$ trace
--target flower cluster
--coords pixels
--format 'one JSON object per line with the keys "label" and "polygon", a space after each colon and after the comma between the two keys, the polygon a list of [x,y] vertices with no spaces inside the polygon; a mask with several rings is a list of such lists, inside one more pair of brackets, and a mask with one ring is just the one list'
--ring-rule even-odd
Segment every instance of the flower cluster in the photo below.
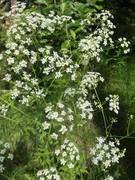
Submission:
{"label": "flower cluster", "polygon": [[74,122],[73,124],[74,119],[73,112],[71,109],[72,108],[67,108],[60,102],[58,102],[56,107],[53,105],[48,105],[45,109],[46,117],[45,115],[46,120],[42,123],[43,128],[47,134],[48,130],[49,130],[50,137],[55,140],[57,140],[59,136],[64,135],[67,133],[71,132],[73,130]]}
{"label": "flower cluster", "polygon": [[[94,111],[92,103],[92,99],[90,100],[89,101],[90,97],[90,96],[94,95],[91,91],[91,95],[89,92],[91,90],[96,89],[99,83],[99,82],[103,82],[104,80],[104,79],[101,75],[100,73],[96,72],[87,72],[83,77],[79,87],[79,90],[75,93],[79,95],[79,97],[76,103],[76,106],[80,109],[81,113],[80,116],[81,114],[82,119],[86,119],[91,120],[93,117],[93,113]],[[88,98],[89,96],[89,100]]]}
{"label": "flower cluster", "polygon": [[13,160],[13,155],[14,154],[10,153],[10,144],[9,143],[5,143],[2,141],[0,141],[0,173],[3,173],[5,169],[5,163],[9,160]]}
{"label": "flower cluster", "polygon": [[[102,77],[100,73],[96,72],[87,72],[82,78],[82,79],[78,87],[73,88],[71,87],[66,89],[64,93],[64,96],[67,97],[73,97],[77,96],[76,105],[76,107],[80,110],[80,114],[82,119],[86,119],[91,120],[93,117],[93,113],[94,111],[92,103],[93,101],[92,97],[93,97],[95,92],[92,92],[91,90],[95,89],[96,89],[99,83],[100,82],[104,82],[104,78]],[[91,92],[89,94],[90,90]],[[88,98],[89,96],[89,100]]]}
{"label": "flower cluster", "polygon": [[6,116],[8,110],[8,106],[6,104],[2,104],[1,106],[0,104],[0,115],[5,116]]}
{"label": "flower cluster", "polygon": [[[47,17],[39,13],[33,12],[24,12],[21,10],[19,10],[20,16],[16,16],[16,12],[13,16],[14,20],[11,25],[7,31],[7,35],[6,50],[1,54],[0,59],[6,60],[8,68],[8,71],[3,78],[3,80],[8,82],[12,81],[12,86],[11,95],[12,99],[16,99],[23,104],[28,105],[33,96],[37,98],[44,98],[46,95],[45,88],[42,87],[42,84],[46,84],[47,78],[52,79],[56,79],[63,78],[64,74],[68,74],[71,80],[75,81],[76,77],[76,71],[79,66],[76,62],[75,64],[69,55],[61,53],[54,51],[52,47],[42,43],[42,39],[43,38],[39,39],[42,35],[41,34],[47,31],[50,33],[54,32],[55,28],[60,28],[65,22],[70,21],[71,17],[67,16],[60,16],[56,15],[52,10]],[[22,6],[18,4],[13,8],[17,8],[17,12],[20,7]],[[35,46],[36,38],[38,38],[38,43]],[[22,4],[23,9],[24,9],[24,4]],[[46,74],[46,80],[44,77]]]}
{"label": "flower cluster", "polygon": [[117,95],[111,95],[110,93],[109,97],[106,97],[106,101],[109,101],[109,110],[114,112],[114,113],[118,114],[119,110],[119,96]]}
{"label": "flower cluster", "polygon": [[80,160],[79,150],[77,148],[74,143],[70,142],[69,140],[65,139],[63,144],[61,145],[60,149],[56,149],[55,151],[55,155],[56,155],[61,165],[64,166],[68,167],[70,169],[74,168],[76,163]]}
{"label": "flower cluster", "polygon": [[[26,7],[26,3],[20,2],[16,2],[15,5],[12,6],[10,11],[9,12],[4,14],[4,17],[8,17],[8,18],[12,19],[13,22],[20,22],[20,17],[26,18],[29,22],[29,26],[30,25],[32,29],[27,28],[28,32],[30,32],[34,29],[35,30],[38,28],[45,29],[52,33],[55,29],[59,27],[59,28],[63,27],[61,26],[68,21],[72,20],[72,18],[71,16],[67,16],[63,15],[62,16],[56,15],[54,11],[50,11],[49,16],[45,18],[44,16],[39,13],[35,12],[24,12]],[[18,31],[16,30],[15,30],[16,32]],[[57,25],[59,26],[56,26]]]}
{"label": "flower cluster", "polygon": [[103,82],[104,80],[104,79],[99,72],[88,72],[83,76],[80,87],[82,88],[80,89],[95,89],[98,85],[99,82]]}
{"label": "flower cluster", "polygon": [[98,21],[100,21],[100,25],[98,25],[98,28],[88,36],[87,36],[79,42],[79,48],[83,54],[82,56],[83,58],[84,63],[86,63],[86,64],[92,59],[96,59],[97,63],[98,61],[99,63],[101,54],[103,51],[103,47],[111,44],[112,45],[113,45],[113,41],[111,37],[114,33],[114,29],[115,27],[111,21],[110,19],[114,19],[113,18],[112,14],[108,11],[102,11],[102,12],[96,15],[95,19]]}
{"label": "flower cluster", "polygon": [[50,169],[46,169],[40,170],[37,172],[37,176],[38,180],[60,180],[61,179],[55,167],[51,167]]}
{"label": "flower cluster", "polygon": [[126,53],[130,52],[130,48],[129,47],[130,43],[125,37],[123,38],[119,38],[118,40],[120,43],[120,45],[123,50],[124,54],[128,54]]}
{"label": "flower cluster", "polygon": [[64,93],[64,97],[75,97],[73,96],[77,93],[75,88],[72,88],[70,87],[66,89]]}
{"label": "flower cluster", "polygon": [[81,97],[77,100],[76,104],[79,109],[80,109],[81,113],[80,114],[82,119],[85,119],[92,120],[93,116],[93,112],[94,110],[91,102],[89,102],[85,97]]}
{"label": "flower cluster", "polygon": [[20,16],[20,13],[22,13],[26,7],[26,3],[23,2],[19,3],[21,2],[16,2],[15,4],[11,6],[11,10],[10,11],[5,13],[4,16],[9,17],[10,17],[10,18],[15,16],[18,17]]}
{"label": "flower cluster", "polygon": [[91,148],[90,153],[92,157],[92,161],[94,165],[100,166],[103,171],[106,171],[107,170],[112,166],[119,163],[119,160],[123,157],[125,153],[125,148],[122,152],[119,148],[119,144],[120,145],[119,141],[115,139],[114,141],[112,140],[107,141],[107,139],[103,137],[99,137],[97,138],[97,142],[95,146],[96,147]]}

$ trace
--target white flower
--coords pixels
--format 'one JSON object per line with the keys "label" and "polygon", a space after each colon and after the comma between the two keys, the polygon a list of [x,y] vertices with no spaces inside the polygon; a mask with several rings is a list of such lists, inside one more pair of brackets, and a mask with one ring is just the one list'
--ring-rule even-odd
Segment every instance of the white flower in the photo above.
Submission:
{"label": "white flower", "polygon": [[[104,50],[103,46],[104,47],[108,45],[113,45],[112,35],[114,34],[114,29],[115,27],[112,22],[113,16],[107,11],[103,11],[100,13],[95,15],[94,19],[100,20],[100,26],[97,27],[96,30],[89,35],[80,40],[79,45],[79,50],[80,50],[82,54],[81,54],[83,62],[81,62],[85,65],[87,65],[89,61],[95,59],[98,63],[100,60],[100,55]],[[81,25],[85,24],[89,24],[92,22],[88,20],[90,19],[84,19],[81,23]],[[90,16],[91,18],[91,15]]]}
{"label": "white flower", "polygon": [[1,151],[0,149],[0,154],[5,154],[6,153],[6,149],[2,149]]}
{"label": "white flower", "polygon": [[50,125],[50,123],[47,123],[46,120],[43,124],[42,122],[43,129],[45,130],[49,129]]}
{"label": "white flower", "polygon": [[130,42],[128,41],[127,40],[125,37],[123,38],[119,38],[118,41],[120,42],[120,46],[121,46],[124,53],[124,54],[128,54],[126,53],[130,52],[130,47],[129,49]]}
{"label": "white flower", "polygon": [[11,74],[5,74],[5,77],[2,79],[8,82],[11,80]]}
{"label": "white flower", "polygon": [[68,163],[68,167],[71,169],[74,168],[74,164],[70,163],[69,165]]}
{"label": "white flower", "polygon": [[81,114],[80,114],[82,118],[83,119],[87,119],[88,117],[88,120],[92,120],[93,116],[93,108],[91,102],[90,103],[87,99],[86,101],[86,98],[82,97],[84,98],[80,97],[77,101],[76,103],[77,107],[81,110]]}
{"label": "white flower", "polygon": [[111,166],[111,161],[109,160],[107,160],[103,162],[103,165],[105,166],[105,170],[106,169]]}
{"label": "white flower", "polygon": [[15,50],[14,53],[14,55],[19,55],[20,51],[19,53],[19,50]]}
{"label": "white flower", "polygon": [[10,51],[9,49],[4,52],[9,55],[10,53],[11,55],[11,49]]}
{"label": "white flower", "polygon": [[25,104],[27,107],[29,104],[29,96],[25,97],[26,96],[22,96],[22,99],[18,101],[22,103],[20,104]]}
{"label": "white flower", "polygon": [[10,153],[10,144],[6,142],[5,144],[3,141],[0,141],[0,173],[3,173],[6,168],[6,163],[4,163],[10,161],[8,160],[13,160],[13,155],[14,154]]}
{"label": "white flower", "polygon": [[111,95],[110,93],[109,97],[106,97],[106,101],[109,101],[109,110],[114,112],[114,113],[118,114],[119,110],[119,96],[117,95]]}
{"label": "white flower", "polygon": [[44,177],[40,177],[39,180],[45,180],[45,178]]}
{"label": "white flower", "polygon": [[113,180],[115,179],[111,176],[109,175],[104,179],[107,180]]}
{"label": "white flower", "polygon": [[57,122],[63,122],[64,120],[64,118],[60,117],[58,117],[57,120]]}
{"label": "white flower", "polygon": [[15,37],[16,40],[20,40],[21,38],[22,37],[18,34],[16,34]]}
{"label": "white flower", "polygon": [[75,94],[75,89],[73,88],[67,88],[65,91],[64,96],[69,96],[73,97]]}
{"label": "white flower", "polygon": [[1,106],[0,104],[0,114],[4,116],[6,116],[8,110],[8,106],[6,104],[2,104]]}
{"label": "white flower", "polygon": [[54,174],[56,175],[53,175],[53,178],[56,180],[60,180],[60,176],[58,174]]}
{"label": "white flower", "polygon": [[92,161],[94,165],[98,165],[98,159],[97,158],[93,158]]}
{"label": "white flower", "polygon": [[62,157],[65,157],[67,154],[65,151],[62,153]]}
{"label": "white flower", "polygon": [[65,125],[62,125],[60,130],[58,131],[61,132],[63,134],[65,134],[67,131],[68,130]]}
{"label": "white flower", "polygon": [[58,102],[57,104],[59,108],[62,108],[60,109],[64,108],[64,105],[60,102]]}
{"label": "white flower", "polygon": [[58,149],[59,150],[55,150],[55,153],[57,157],[60,153],[60,150]]}
{"label": "white flower", "polygon": [[80,159],[79,151],[73,142],[68,141],[70,140],[65,139],[63,144],[61,145],[60,149],[55,150],[55,153],[59,160],[61,165],[65,166],[69,168],[70,168],[70,169],[75,167],[75,162],[78,162]]}
{"label": "white flower", "polygon": [[49,107],[48,105],[45,109],[46,114],[47,113],[51,111],[52,110],[52,106],[50,105]]}
{"label": "white flower", "polygon": [[14,99],[19,96],[20,92],[17,88],[16,88],[12,90],[11,93],[12,99]]}
{"label": "white flower", "polygon": [[105,138],[101,137],[97,137],[97,141],[101,144],[105,142]]}
{"label": "white flower", "polygon": [[61,165],[65,165],[66,163],[67,162],[63,159],[60,160],[61,164]]}
{"label": "white flower", "polygon": [[80,85],[82,89],[84,88],[93,89],[91,88],[96,88],[97,87],[99,82],[103,82],[104,80],[104,79],[102,76],[101,78],[101,74],[97,72],[87,72],[87,74],[83,76],[83,78],[81,82],[81,85]]}
{"label": "white flower", "polygon": [[14,158],[13,154],[9,153],[7,158],[13,160],[13,156]]}
{"label": "white flower", "polygon": [[55,73],[55,78],[57,79],[63,76],[61,72],[60,71]]}
{"label": "white flower", "polygon": [[2,174],[5,169],[6,168],[2,165],[4,164],[0,164],[0,171]]}
{"label": "white flower", "polygon": [[56,140],[58,139],[58,134],[54,133],[50,135],[52,136],[51,137]]}
{"label": "white flower", "polygon": [[5,158],[4,156],[0,156],[0,162],[3,162]]}
{"label": "white flower", "polygon": [[13,64],[14,62],[14,58],[8,58],[7,61],[9,65]]}
{"label": "white flower", "polygon": [[102,170],[105,171],[107,170],[112,166],[117,163],[119,163],[120,158],[122,158],[125,152],[125,150],[121,151],[119,148],[119,146],[117,142],[119,140],[114,139],[114,141],[110,140],[111,141],[106,141],[108,140],[102,137],[98,137],[97,140],[97,142],[94,147],[90,149],[90,153],[92,160],[93,164],[97,166],[101,166]]}
{"label": "white flower", "polygon": [[0,60],[4,59],[3,58],[3,54],[0,54]]}
{"label": "white flower", "polygon": [[57,180],[61,180],[61,179],[58,173],[56,168],[55,167],[51,167],[48,169],[39,170],[37,173],[37,176],[38,180],[47,180],[45,179],[50,180],[54,180],[52,179]]}
{"label": "white flower", "polygon": [[10,148],[10,144],[9,143],[5,143],[4,146],[7,150],[8,149]]}

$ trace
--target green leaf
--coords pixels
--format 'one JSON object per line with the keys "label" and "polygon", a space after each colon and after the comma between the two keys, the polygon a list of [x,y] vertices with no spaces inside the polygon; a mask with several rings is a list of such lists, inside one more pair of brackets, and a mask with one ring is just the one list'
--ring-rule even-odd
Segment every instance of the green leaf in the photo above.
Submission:
{"label": "green leaf", "polygon": [[75,31],[71,30],[70,29],[70,33],[73,39],[75,40],[76,39],[76,35]]}
{"label": "green leaf", "polygon": [[46,0],[36,0],[36,3],[48,5],[47,6],[49,5],[47,3]]}
{"label": "green leaf", "polygon": [[62,2],[64,3],[61,3],[60,8],[62,12],[63,14],[66,8],[67,3],[66,2]]}
{"label": "green leaf", "polygon": [[64,50],[69,48],[70,42],[69,40],[65,40],[61,45],[61,50]]}
{"label": "green leaf", "polygon": [[102,10],[104,8],[100,5],[96,5],[94,6],[98,9],[96,10]]}

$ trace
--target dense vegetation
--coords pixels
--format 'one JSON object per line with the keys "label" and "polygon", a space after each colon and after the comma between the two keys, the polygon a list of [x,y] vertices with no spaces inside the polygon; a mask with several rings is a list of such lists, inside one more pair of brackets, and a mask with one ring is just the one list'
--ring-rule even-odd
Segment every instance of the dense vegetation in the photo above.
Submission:
{"label": "dense vegetation", "polygon": [[[123,5],[123,1],[119,2],[98,0],[60,1],[52,0],[34,0],[23,3],[12,1],[7,5],[1,4],[0,49],[0,124],[0,179],[5,180],[29,180],[60,179],[65,180],[70,179],[95,180],[134,179],[134,175],[132,169],[135,162],[134,153],[135,124],[134,121],[135,107],[134,89],[135,85],[134,80],[134,31],[129,32],[126,23],[132,27],[132,17],[125,20],[126,16],[115,19],[119,14],[119,5]],[[128,6],[127,13],[131,13],[131,5],[135,4],[131,0]],[[122,27],[122,21],[126,22]],[[121,8],[122,13],[125,7]]]}

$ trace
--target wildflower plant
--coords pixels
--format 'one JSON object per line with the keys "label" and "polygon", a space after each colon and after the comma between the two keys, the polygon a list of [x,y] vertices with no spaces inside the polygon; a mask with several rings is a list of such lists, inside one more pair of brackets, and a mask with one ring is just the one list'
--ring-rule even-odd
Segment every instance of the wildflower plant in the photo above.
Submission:
{"label": "wildflower plant", "polygon": [[[114,42],[113,37],[115,26],[112,21],[113,16],[107,9],[100,12],[91,12],[84,6],[86,9],[85,13],[79,14],[72,5],[77,5],[76,3],[70,4],[66,3],[59,7],[62,11],[49,9],[46,13],[41,12],[37,9],[27,9],[25,3],[21,3],[17,2],[5,16],[8,20],[8,24],[6,28],[6,37],[5,48],[0,55],[0,63],[4,70],[2,80],[5,84],[8,96],[8,104],[12,105],[11,109],[14,109],[29,120],[29,114],[32,115],[33,122],[33,127],[28,127],[20,133],[32,136],[33,142],[31,162],[34,176],[26,175],[27,177],[34,178],[41,180],[48,179],[57,180],[70,178],[73,179],[83,179],[83,175],[89,174],[87,165],[90,157],[94,165],[99,167],[101,170],[106,171],[114,165],[119,163],[119,159],[123,158],[125,150],[120,150],[118,140],[108,140],[107,138],[111,137],[108,120],[110,118],[105,116],[104,104],[109,103],[109,110],[114,112],[116,116],[119,111],[119,96],[110,94],[103,103],[100,99],[98,92],[99,86],[103,86],[106,80],[101,73],[96,71],[98,64],[103,61],[103,56],[107,48],[115,50],[115,42],[119,43],[125,54],[129,52],[129,42],[124,37]],[[90,148],[94,138],[88,135],[86,143],[83,137],[78,140],[79,135],[93,123],[97,112],[101,112],[104,125],[105,137],[97,138],[97,142],[93,148]],[[2,104],[0,107],[0,114],[5,117],[8,110],[8,105]],[[72,9],[74,13],[69,13],[65,10],[65,6]],[[7,113],[7,119],[12,121],[12,113]],[[108,175],[106,179],[112,178]],[[82,147],[83,142],[86,148]],[[81,132],[77,133],[80,129],[81,125]],[[34,117],[35,113],[37,117]]]}
{"label": "wildflower plant", "polygon": [[[43,98],[48,94],[43,87],[47,83],[49,78],[50,83],[56,79],[62,78],[64,74],[68,74],[70,77],[70,79],[74,81],[76,77],[76,71],[79,66],[77,63],[73,63],[73,61],[70,56],[67,55],[60,52],[56,52],[53,48],[49,43],[46,44],[42,42],[42,34],[47,33],[45,36],[49,36],[54,32],[57,27],[61,29],[65,22],[69,21],[72,17],[64,16],[57,16],[52,10],[47,17],[35,12],[23,12],[24,4],[18,4],[13,8],[17,9],[18,13],[14,15],[11,10],[11,18],[13,15],[12,24],[7,31],[7,35],[6,48],[5,52],[1,55],[4,57],[0,60],[6,60],[6,64],[9,68],[9,70],[3,79],[3,80],[12,82],[11,99],[17,99],[20,103],[28,105],[32,97]],[[38,45],[36,42],[38,38]],[[43,77],[46,76],[46,78]]]}

